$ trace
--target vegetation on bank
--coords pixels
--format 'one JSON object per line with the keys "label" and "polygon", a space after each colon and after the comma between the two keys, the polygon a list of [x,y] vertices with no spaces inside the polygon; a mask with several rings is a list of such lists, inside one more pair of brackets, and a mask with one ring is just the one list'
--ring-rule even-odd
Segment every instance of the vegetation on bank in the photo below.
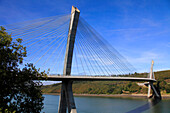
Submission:
{"label": "vegetation on bank", "polygon": [[[147,94],[147,92],[148,88],[145,86],[139,86],[138,83],[140,82],[122,81],[75,81],[73,84],[73,93],[78,94],[133,94],[131,93],[140,94]],[[155,77],[157,81],[157,82],[153,84],[155,85],[156,87],[158,82],[162,94],[166,94],[170,93],[170,70],[168,70],[164,71],[154,72]],[[43,86],[42,89],[43,93],[60,93],[61,84],[53,84],[55,85],[51,85]],[[149,75],[146,73],[133,73],[135,74],[123,75],[126,76],[133,77],[131,76],[140,77],[146,77]],[[141,81],[140,83],[142,83]]]}
{"label": "vegetation on bank", "polygon": [[37,70],[33,64],[26,64],[22,69],[18,66],[22,64],[23,64],[23,58],[26,57],[26,47],[25,47],[21,45],[22,39],[19,38],[13,41],[11,37],[6,31],[5,27],[0,27],[0,113],[31,113],[39,113],[43,107],[43,99],[42,93],[40,88],[43,84],[39,81],[33,81],[45,76],[46,74],[43,72],[40,73],[39,70]]}

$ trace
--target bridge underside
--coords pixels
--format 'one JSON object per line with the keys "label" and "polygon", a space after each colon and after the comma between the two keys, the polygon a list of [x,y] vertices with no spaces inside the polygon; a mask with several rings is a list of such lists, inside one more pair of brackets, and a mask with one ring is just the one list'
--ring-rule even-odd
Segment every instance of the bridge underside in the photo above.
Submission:
{"label": "bridge underside", "polygon": [[88,76],[59,76],[55,75],[57,76],[48,76],[46,80],[59,81],[141,81],[152,82],[156,82],[156,81],[155,79],[145,78],[126,77],[102,77]]}

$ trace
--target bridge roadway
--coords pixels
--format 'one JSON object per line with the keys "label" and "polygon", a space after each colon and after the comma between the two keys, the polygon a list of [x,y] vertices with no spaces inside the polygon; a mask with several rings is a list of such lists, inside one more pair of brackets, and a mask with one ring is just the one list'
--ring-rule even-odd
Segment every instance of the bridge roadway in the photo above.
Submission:
{"label": "bridge roadway", "polygon": [[156,80],[154,79],[146,78],[132,77],[109,77],[111,76],[107,77],[103,77],[89,76],[63,76],[53,75],[49,75],[47,78],[47,80],[56,81],[71,81],[69,80],[76,81],[143,81],[152,82],[156,82]]}

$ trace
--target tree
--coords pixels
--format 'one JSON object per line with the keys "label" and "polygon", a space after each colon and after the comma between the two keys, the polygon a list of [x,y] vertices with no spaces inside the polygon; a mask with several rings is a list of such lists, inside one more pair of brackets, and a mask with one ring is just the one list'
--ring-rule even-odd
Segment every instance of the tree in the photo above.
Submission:
{"label": "tree", "polygon": [[165,90],[165,87],[167,83],[163,80],[164,81],[160,81],[160,89]]}
{"label": "tree", "polygon": [[109,94],[111,94],[114,90],[115,88],[112,87],[108,89],[107,92]]}
{"label": "tree", "polygon": [[43,84],[39,81],[33,81],[41,78],[44,76],[46,76],[45,72],[43,72],[39,73],[39,69],[38,71],[33,64],[26,64],[23,69],[19,69],[19,65],[23,63],[23,58],[26,57],[26,47],[21,46],[22,39],[16,39],[16,42],[12,41],[11,35],[10,35],[6,32],[4,27],[1,27],[0,32],[0,112],[32,112],[36,113],[40,112],[43,107],[43,97],[40,88]]}
{"label": "tree", "polygon": [[170,93],[170,84],[167,84],[165,87],[166,93]]}
{"label": "tree", "polygon": [[115,89],[114,90],[112,93],[113,94],[122,94],[122,90],[119,88]]}
{"label": "tree", "polygon": [[139,91],[140,87],[135,83],[133,82],[129,89],[130,92],[135,92]]}

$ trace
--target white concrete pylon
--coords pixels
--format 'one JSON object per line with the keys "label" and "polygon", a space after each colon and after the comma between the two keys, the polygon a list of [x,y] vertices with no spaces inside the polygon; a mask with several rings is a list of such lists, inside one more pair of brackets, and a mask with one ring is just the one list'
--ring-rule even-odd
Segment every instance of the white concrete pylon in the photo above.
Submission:
{"label": "white concrete pylon", "polygon": [[76,7],[72,6],[71,16],[70,21],[69,30],[67,42],[65,57],[64,66],[63,75],[65,76],[69,76],[71,73],[72,60],[73,54],[74,45],[75,39],[77,28],[78,23],[79,19],[80,12]]}
{"label": "white concrete pylon", "polygon": [[[152,60],[150,71],[149,78],[152,79],[153,77],[153,69],[154,61]],[[149,81],[148,88],[148,99],[151,95],[151,86]]]}
{"label": "white concrete pylon", "polygon": [[[66,49],[64,65],[63,76],[69,76],[71,75],[71,71],[72,61],[74,45],[75,39],[77,28],[78,23],[79,19],[80,12],[76,7],[72,6],[72,8],[70,22],[68,36]],[[66,113],[67,110],[68,112],[69,113],[77,113],[72,90],[72,82],[74,81],[62,81],[61,93],[60,98],[59,108],[58,113]]]}

